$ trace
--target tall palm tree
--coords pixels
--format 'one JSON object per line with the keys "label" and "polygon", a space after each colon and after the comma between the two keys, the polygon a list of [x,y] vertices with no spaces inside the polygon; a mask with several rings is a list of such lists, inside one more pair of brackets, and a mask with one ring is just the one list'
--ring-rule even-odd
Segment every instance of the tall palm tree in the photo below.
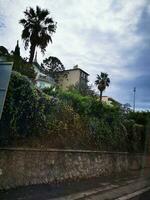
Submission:
{"label": "tall palm tree", "polygon": [[23,25],[24,28],[22,32],[22,38],[25,43],[25,49],[27,49],[30,42],[30,56],[29,61],[31,64],[33,60],[36,47],[38,47],[40,48],[42,53],[44,53],[45,49],[49,42],[53,43],[52,42],[52,37],[51,39],[52,34],[56,31],[56,22],[52,21],[54,20],[47,15],[49,15],[49,11],[46,9],[42,9],[39,7],[37,5],[35,10],[32,8],[31,7],[27,9],[26,10],[24,13],[25,14],[25,18],[20,20],[19,23]]}
{"label": "tall palm tree", "polygon": [[97,75],[97,80],[95,82],[96,86],[97,84],[98,89],[100,92],[100,103],[102,100],[102,95],[103,91],[107,88],[105,87],[108,87],[110,83],[110,79],[108,78],[108,74],[106,73],[101,72],[101,75]]}

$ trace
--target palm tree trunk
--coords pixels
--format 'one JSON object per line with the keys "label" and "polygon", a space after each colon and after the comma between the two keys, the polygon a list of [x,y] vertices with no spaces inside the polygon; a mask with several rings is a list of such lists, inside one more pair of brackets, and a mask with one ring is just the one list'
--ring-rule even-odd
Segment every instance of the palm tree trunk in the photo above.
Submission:
{"label": "palm tree trunk", "polygon": [[30,54],[29,63],[32,63],[34,58],[35,48],[36,46],[33,44],[31,44],[30,50]]}
{"label": "palm tree trunk", "polygon": [[102,102],[102,91],[100,91],[100,102]]}

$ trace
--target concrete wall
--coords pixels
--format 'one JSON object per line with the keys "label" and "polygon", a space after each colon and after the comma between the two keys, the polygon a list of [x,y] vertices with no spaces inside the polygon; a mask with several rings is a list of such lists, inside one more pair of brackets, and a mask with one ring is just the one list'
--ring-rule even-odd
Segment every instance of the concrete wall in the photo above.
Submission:
{"label": "concrete wall", "polygon": [[116,174],[129,171],[135,169],[140,169],[144,158],[142,154],[136,154],[132,155],[127,153],[120,153],[92,151],[69,150],[47,149],[48,150],[36,149],[10,148],[8,149],[4,148],[0,150],[0,189],[6,189],[18,186],[22,186],[26,185],[35,184],[55,182],[59,182],[70,179],[74,179],[87,178],[99,176],[108,176],[112,174]]}

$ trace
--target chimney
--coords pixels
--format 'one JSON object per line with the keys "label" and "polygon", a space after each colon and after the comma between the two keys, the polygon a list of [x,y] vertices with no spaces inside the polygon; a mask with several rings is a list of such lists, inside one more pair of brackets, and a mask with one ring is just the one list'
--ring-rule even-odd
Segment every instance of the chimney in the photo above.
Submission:
{"label": "chimney", "polygon": [[72,68],[75,69],[79,68],[78,67],[78,65],[76,65]]}

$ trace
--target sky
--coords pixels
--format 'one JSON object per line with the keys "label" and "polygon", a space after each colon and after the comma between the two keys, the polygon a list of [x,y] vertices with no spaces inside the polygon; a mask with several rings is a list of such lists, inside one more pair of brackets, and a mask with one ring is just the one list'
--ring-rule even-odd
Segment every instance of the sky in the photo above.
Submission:
{"label": "sky", "polygon": [[35,8],[37,4],[42,8],[47,8],[50,12],[50,14],[57,23],[57,28],[56,33],[52,35],[53,43],[48,45],[44,57],[37,48],[39,64],[45,58],[51,56],[57,56],[68,70],[77,64],[84,70],[90,74],[89,78],[89,82],[95,88],[94,83],[97,74],[104,72],[108,73],[111,81],[110,86],[103,94],[110,96],[123,104],[128,103],[132,106],[133,104],[133,88],[136,87],[136,108],[139,110],[146,110],[150,109],[150,0],[78,0],[28,0],[24,1],[20,0],[0,0],[0,45],[4,46],[10,51],[14,49],[18,38],[21,49],[22,56],[29,56],[29,51],[24,51],[24,45],[21,39],[22,26],[17,22],[24,17],[23,11],[28,7],[31,7]]}

